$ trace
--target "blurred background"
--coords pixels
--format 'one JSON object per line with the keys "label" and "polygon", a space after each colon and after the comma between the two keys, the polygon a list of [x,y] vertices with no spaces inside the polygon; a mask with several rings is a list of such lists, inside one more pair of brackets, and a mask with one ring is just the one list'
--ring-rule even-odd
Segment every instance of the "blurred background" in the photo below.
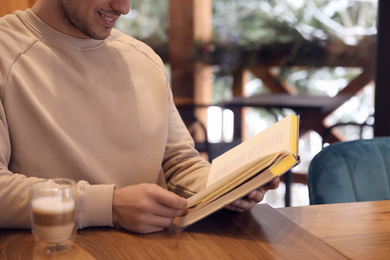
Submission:
{"label": "blurred background", "polygon": [[[117,22],[116,27],[125,33],[147,43],[158,53],[166,65],[176,105],[195,140],[196,146],[204,157],[210,161],[220,154],[265,129],[290,113],[300,115],[300,148],[301,164],[282,177],[283,183],[279,189],[268,193],[265,201],[275,207],[308,205],[307,172],[311,159],[326,145],[337,142],[362,138],[372,138],[377,128],[373,128],[374,123],[378,123],[378,110],[375,116],[374,95],[380,88],[375,89],[374,83],[378,12],[378,0],[131,0],[131,11]],[[32,6],[37,0],[1,0],[0,16]],[[376,95],[382,98],[383,107],[388,119],[386,95]]]}
{"label": "blurred background", "polygon": [[[207,130],[207,140],[213,148],[239,140],[250,138],[290,113],[300,114],[306,125],[300,140],[301,165],[294,169],[290,185],[289,206],[309,205],[305,175],[311,159],[329,142],[349,140],[373,137],[374,89],[372,68],[374,56],[378,2],[373,0],[214,0],[208,3],[212,8],[212,14],[204,18],[209,25],[196,25],[197,20],[190,25],[212,31],[206,37],[194,35],[191,44],[191,53],[187,61],[197,64],[201,63],[207,65],[211,71],[206,78],[211,93],[206,93],[206,98],[184,102],[178,98],[178,107],[183,114],[192,113],[202,122]],[[121,18],[116,27],[126,33],[147,43],[155,49],[167,64],[167,71],[171,72],[169,53],[170,36],[175,33],[170,32],[170,14],[176,11],[171,9],[167,0],[131,0],[131,13]],[[251,105],[240,106],[238,112],[224,106],[237,97],[278,97],[281,92],[296,97],[305,97],[292,100],[283,96],[270,104],[262,99],[252,101]],[[267,195],[266,202],[277,207],[286,205],[286,188],[283,182],[280,189]],[[177,89],[187,87],[192,84],[184,81],[181,86],[172,86],[175,97],[182,95]],[[311,104],[305,104],[305,99],[313,99],[317,96],[330,98],[318,100],[316,108]],[[193,12],[187,15],[184,19],[197,19]],[[343,95],[345,97],[332,104],[332,99]],[[194,3],[192,8],[201,8]],[[188,112],[190,104],[193,110]],[[239,133],[234,134],[239,127]]]}

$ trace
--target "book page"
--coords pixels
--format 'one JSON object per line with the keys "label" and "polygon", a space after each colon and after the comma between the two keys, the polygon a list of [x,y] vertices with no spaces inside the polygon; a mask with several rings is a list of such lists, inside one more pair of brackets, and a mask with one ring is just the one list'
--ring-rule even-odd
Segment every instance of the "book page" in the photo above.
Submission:
{"label": "book page", "polygon": [[295,151],[291,151],[291,134],[292,130],[291,128],[294,124],[290,123],[294,120],[293,115],[290,115],[246,141],[213,160],[208,179],[206,187],[207,187],[221,180],[232,173],[246,165],[250,165],[253,161],[257,161],[261,158],[266,158],[279,153],[282,151],[287,151],[295,153]]}

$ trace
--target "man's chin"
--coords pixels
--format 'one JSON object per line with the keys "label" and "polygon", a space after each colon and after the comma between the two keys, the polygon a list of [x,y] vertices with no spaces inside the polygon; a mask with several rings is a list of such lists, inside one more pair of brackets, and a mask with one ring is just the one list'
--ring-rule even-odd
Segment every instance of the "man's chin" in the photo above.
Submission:
{"label": "man's chin", "polygon": [[103,31],[99,32],[94,31],[94,32],[91,31],[87,32],[82,33],[87,37],[97,40],[104,40],[108,38],[110,36],[112,28],[108,28]]}

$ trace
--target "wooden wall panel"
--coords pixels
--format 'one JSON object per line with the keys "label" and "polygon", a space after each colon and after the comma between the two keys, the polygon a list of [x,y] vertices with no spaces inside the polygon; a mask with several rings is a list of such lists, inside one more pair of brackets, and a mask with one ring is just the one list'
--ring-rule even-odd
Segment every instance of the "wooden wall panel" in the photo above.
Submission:
{"label": "wooden wall panel", "polygon": [[24,10],[33,6],[33,4],[38,0],[1,0],[0,9],[0,16],[3,16],[7,14],[12,13],[16,10]]}

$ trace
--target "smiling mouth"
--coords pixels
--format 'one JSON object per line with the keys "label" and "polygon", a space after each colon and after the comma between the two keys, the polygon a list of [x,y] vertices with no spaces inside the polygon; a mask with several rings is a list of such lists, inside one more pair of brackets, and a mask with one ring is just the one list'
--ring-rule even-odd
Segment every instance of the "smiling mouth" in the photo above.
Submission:
{"label": "smiling mouth", "polygon": [[102,14],[100,14],[101,17],[110,22],[112,22],[116,19],[110,18]]}
{"label": "smiling mouth", "polygon": [[103,20],[104,21],[106,21],[107,25],[111,25],[115,24],[116,20],[116,18],[114,18],[107,16],[100,12],[97,12],[99,15]]}

